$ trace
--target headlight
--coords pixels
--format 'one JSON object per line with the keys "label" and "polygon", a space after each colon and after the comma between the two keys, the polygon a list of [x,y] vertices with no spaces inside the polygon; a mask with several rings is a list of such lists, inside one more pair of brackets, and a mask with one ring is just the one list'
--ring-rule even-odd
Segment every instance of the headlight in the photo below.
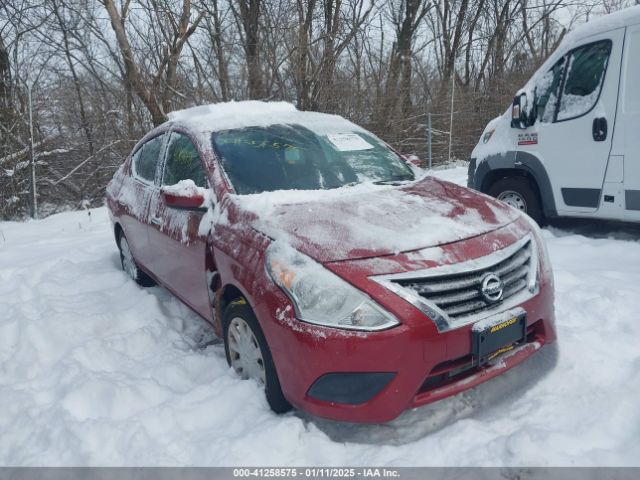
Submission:
{"label": "headlight", "polygon": [[371,331],[383,330],[400,324],[395,318],[377,305],[367,296],[316,262],[291,247],[275,242],[266,251],[266,269],[272,279],[292,299],[298,320],[310,323],[337,328]]}
{"label": "headlight", "polygon": [[542,271],[538,275],[537,281],[539,281],[539,275],[543,274],[547,277],[547,281],[553,282],[553,274],[546,242],[542,234],[542,231],[537,223],[530,217],[522,212],[523,217],[528,223],[530,226],[532,235],[535,240],[534,244],[537,248],[537,255],[536,259]]}

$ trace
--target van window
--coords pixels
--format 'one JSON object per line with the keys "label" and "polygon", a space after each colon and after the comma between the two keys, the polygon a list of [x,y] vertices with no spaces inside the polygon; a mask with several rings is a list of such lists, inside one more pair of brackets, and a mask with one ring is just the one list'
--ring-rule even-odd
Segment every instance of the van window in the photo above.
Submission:
{"label": "van window", "polygon": [[134,154],[133,161],[133,171],[136,176],[149,182],[153,182],[155,177],[156,168],[160,155],[163,142],[163,134],[148,141]]}
{"label": "van window", "polygon": [[583,46],[572,51],[569,55],[566,77],[557,115],[557,121],[571,119],[584,115],[593,108],[600,94],[611,49],[611,41],[607,40]]}
{"label": "van window", "polygon": [[162,185],[174,185],[180,181],[190,179],[199,187],[207,187],[207,182],[201,159],[195,146],[188,136],[173,132],[171,136],[167,150],[167,157],[163,177]]}
{"label": "van window", "polygon": [[554,122],[559,87],[564,69],[565,57],[563,57],[543,76],[536,86],[535,92],[537,112],[537,119],[542,122]]}

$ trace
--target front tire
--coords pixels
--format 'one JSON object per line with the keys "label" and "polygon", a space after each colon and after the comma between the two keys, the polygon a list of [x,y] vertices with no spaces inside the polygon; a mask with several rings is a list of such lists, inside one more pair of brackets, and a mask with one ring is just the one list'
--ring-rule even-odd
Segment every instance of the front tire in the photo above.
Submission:
{"label": "front tire", "polygon": [[487,193],[492,196],[525,213],[528,215],[541,226],[544,224],[545,220],[541,205],[540,198],[537,191],[525,177],[508,177],[496,181],[489,189]]}
{"label": "front tire", "polygon": [[225,345],[225,351],[228,363],[242,379],[253,379],[264,386],[266,399],[272,411],[279,414],[289,411],[292,407],[283,395],[273,360],[264,335],[252,310],[244,298],[240,297],[229,304],[222,316],[222,321]]}

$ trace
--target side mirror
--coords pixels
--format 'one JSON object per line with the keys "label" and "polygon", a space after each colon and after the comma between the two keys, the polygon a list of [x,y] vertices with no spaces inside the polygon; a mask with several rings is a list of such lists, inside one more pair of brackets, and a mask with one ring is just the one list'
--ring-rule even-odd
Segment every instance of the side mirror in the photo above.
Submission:
{"label": "side mirror", "polygon": [[205,189],[198,187],[192,182],[182,181],[175,185],[162,187],[161,192],[162,197],[168,207],[176,209],[196,211],[207,211],[207,206],[205,203],[207,197]]}
{"label": "side mirror", "polygon": [[512,115],[511,126],[512,128],[525,129],[533,124],[531,115],[530,114],[529,103],[528,98],[526,93],[522,93],[514,98],[512,105]]}
{"label": "side mirror", "polygon": [[417,156],[413,154],[409,154],[411,155],[407,155],[403,156],[406,162],[407,162],[413,166],[419,168],[424,168],[422,160]]}

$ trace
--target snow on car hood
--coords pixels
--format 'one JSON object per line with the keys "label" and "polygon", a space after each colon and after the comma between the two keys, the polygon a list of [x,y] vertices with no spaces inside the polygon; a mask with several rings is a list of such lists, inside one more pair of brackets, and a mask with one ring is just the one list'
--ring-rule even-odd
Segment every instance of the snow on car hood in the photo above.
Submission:
{"label": "snow on car hood", "polygon": [[400,187],[381,186],[365,184],[333,190],[315,191],[288,191],[268,192],[252,195],[235,196],[234,200],[242,210],[253,213],[251,223],[254,228],[275,239],[286,241],[298,250],[320,262],[326,262],[394,254],[441,245],[480,235],[505,226],[519,217],[519,212],[490,198],[454,184],[428,177]]}

